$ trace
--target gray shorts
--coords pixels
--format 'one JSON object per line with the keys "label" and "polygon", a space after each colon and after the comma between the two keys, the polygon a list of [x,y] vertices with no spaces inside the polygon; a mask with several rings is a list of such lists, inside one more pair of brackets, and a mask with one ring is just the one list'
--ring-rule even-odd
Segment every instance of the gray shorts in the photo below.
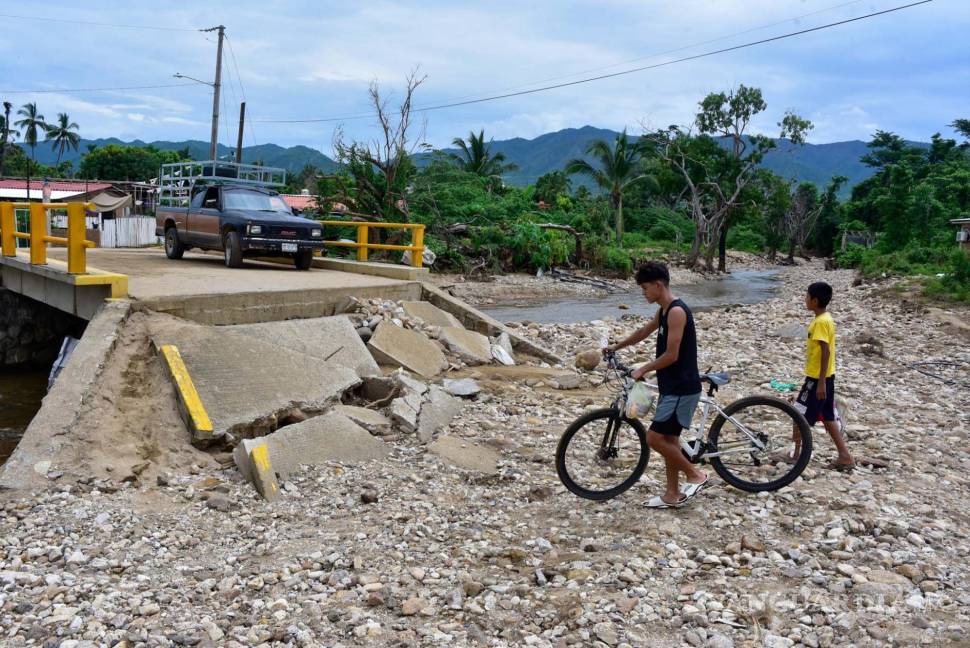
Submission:
{"label": "gray shorts", "polygon": [[661,394],[657,403],[655,416],[650,429],[661,434],[676,436],[680,434],[683,429],[688,429],[701,397],[701,392],[688,395],[681,395]]}

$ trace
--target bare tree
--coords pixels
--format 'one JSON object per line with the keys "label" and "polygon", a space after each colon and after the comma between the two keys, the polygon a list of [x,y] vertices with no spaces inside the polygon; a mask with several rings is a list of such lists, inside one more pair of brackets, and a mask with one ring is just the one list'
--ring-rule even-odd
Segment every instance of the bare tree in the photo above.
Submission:
{"label": "bare tree", "polygon": [[786,213],[784,221],[789,240],[788,262],[794,264],[794,254],[796,247],[803,258],[807,258],[805,245],[815,226],[823,207],[819,200],[816,185],[805,182],[797,186],[792,195],[790,207]]}
{"label": "bare tree", "polygon": [[695,224],[695,236],[687,261],[688,267],[695,267],[703,252],[707,271],[714,271],[713,259],[723,229],[731,210],[738,204],[741,194],[751,179],[758,160],[754,156],[742,161],[731,173],[723,173],[731,161],[727,160],[727,154],[709,136],[694,137],[688,132],[673,126],[649,137],[656,143],[658,154],[682,176],[686,186],[685,196],[690,208],[690,215]]}
{"label": "bare tree", "polygon": [[389,95],[383,94],[376,82],[371,83],[369,90],[370,101],[375,111],[379,131],[377,136],[369,142],[347,141],[342,128],[338,128],[334,135],[333,146],[339,161],[347,166],[353,179],[352,196],[346,196],[356,207],[355,211],[371,214],[373,220],[408,219],[409,215],[406,195],[407,183],[414,168],[410,158],[420,146],[424,137],[424,123],[415,134],[412,112],[414,92],[426,78],[417,68],[408,73],[403,100],[396,109],[391,108]]}

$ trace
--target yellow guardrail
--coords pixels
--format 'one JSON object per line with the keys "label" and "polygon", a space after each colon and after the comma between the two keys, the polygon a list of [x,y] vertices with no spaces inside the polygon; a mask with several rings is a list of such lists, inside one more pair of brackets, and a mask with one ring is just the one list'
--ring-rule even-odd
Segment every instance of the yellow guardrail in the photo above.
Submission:
{"label": "yellow guardrail", "polygon": [[[47,265],[47,244],[54,243],[67,246],[67,269],[70,274],[83,274],[87,273],[86,249],[96,247],[95,243],[86,239],[85,210],[95,208],[94,203],[34,203],[2,202],[0,206],[0,252],[3,256],[12,257],[16,256],[16,239],[27,239],[30,244],[29,250],[30,265]],[[61,237],[48,235],[46,209],[67,210],[67,237]],[[15,209],[29,209],[29,232],[17,232]]]}
{"label": "yellow guardrail", "polygon": [[[411,265],[418,268],[422,267],[424,246],[424,224],[377,222],[322,220],[320,222],[323,226],[335,226],[357,228],[357,242],[337,241],[322,241],[327,245],[338,247],[347,247],[356,248],[358,261],[367,262],[369,250],[386,250],[411,251]],[[411,230],[411,245],[404,245],[369,243],[369,228],[398,229],[406,229]]]}

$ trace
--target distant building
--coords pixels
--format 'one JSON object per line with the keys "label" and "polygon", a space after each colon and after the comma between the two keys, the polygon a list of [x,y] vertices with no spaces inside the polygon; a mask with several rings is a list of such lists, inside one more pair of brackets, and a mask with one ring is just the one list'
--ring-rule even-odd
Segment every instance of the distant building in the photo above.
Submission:
{"label": "distant building", "polygon": [[959,228],[956,234],[956,239],[961,248],[970,254],[970,217],[965,218],[951,219],[949,222]]}

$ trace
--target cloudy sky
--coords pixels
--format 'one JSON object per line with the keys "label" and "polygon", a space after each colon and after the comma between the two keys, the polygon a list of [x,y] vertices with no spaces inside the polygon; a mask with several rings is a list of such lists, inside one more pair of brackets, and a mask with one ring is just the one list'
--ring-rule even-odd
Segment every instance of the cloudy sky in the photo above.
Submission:
{"label": "cloudy sky", "polygon": [[[153,140],[210,139],[211,89],[172,78],[175,72],[211,81],[214,72],[215,37],[195,30],[224,23],[229,37],[222,80],[227,117],[220,125],[220,142],[234,144],[239,102],[244,91],[251,125],[244,143],[306,144],[329,154],[336,122],[271,123],[267,120],[343,118],[370,114],[367,86],[375,81],[392,99],[399,98],[405,76],[417,66],[427,78],[414,97],[417,106],[429,106],[573,80],[650,65],[891,8],[906,0],[639,0],[488,2],[371,0],[367,2],[294,1],[175,3],[42,0],[34,3],[0,0],[0,98],[19,105],[32,100],[50,121],[63,111],[80,124],[82,136]],[[452,138],[482,128],[494,139],[532,138],[546,132],[589,124],[614,129],[689,123],[701,96],[742,83],[762,88],[769,107],[754,129],[772,135],[784,110],[792,108],[816,124],[808,140],[815,143],[867,138],[878,128],[923,141],[957,117],[970,116],[970,1],[936,0],[931,3],[818,32],[706,58],[546,92],[424,113],[426,140],[435,147],[449,144]],[[375,134],[373,118],[343,120],[348,136],[367,139]],[[61,90],[181,84],[177,87],[68,93]]]}

